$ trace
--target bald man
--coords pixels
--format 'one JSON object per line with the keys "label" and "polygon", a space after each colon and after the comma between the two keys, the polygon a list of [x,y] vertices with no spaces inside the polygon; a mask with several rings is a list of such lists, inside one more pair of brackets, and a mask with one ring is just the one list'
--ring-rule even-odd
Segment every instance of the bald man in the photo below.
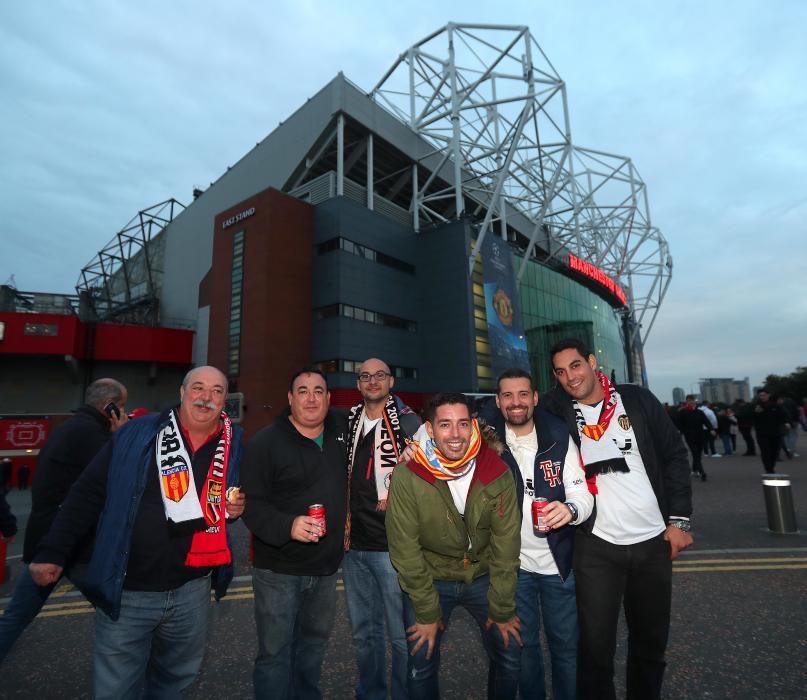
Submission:
{"label": "bald man", "polygon": [[[75,410],[74,415],[50,434],[38,457],[38,464],[33,483],[31,512],[25,528],[23,560],[26,564],[32,560],[40,541],[47,533],[71,487],[94,457],[127,420],[126,405],[128,395],[125,385],[112,378],[100,378],[89,384],[85,392],[83,404]],[[25,567],[17,578],[12,596],[0,620],[0,664],[16,641],[41,610],[57,582],[41,587],[36,585]],[[68,577],[76,584],[80,583],[82,569],[89,555],[87,542],[68,567]]]}
{"label": "bald man", "polygon": [[363,400],[350,409],[348,435],[348,479],[350,515],[345,539],[346,549],[343,565],[345,591],[359,673],[356,697],[362,700],[383,700],[387,698],[385,626],[390,644],[392,657],[390,692],[392,700],[401,700],[407,698],[406,681],[408,652],[403,622],[403,595],[389,556],[385,524],[388,489],[394,468],[401,458],[406,439],[412,437],[421,425],[419,417],[393,393],[394,377],[388,365],[382,359],[370,358],[361,365],[357,377],[357,387]]}
{"label": "bald man", "polygon": [[57,580],[76,545],[86,533],[96,528],[96,541],[83,592],[96,605],[94,667],[94,698],[178,697],[195,679],[202,663],[206,641],[211,578],[219,596],[227,585],[216,586],[232,563],[225,525],[244,511],[244,497],[236,490],[241,450],[240,428],[233,426],[223,410],[228,382],[220,370],[207,366],[190,370],[180,388],[180,404],[172,409],[133,420],[121,429],[85,470],[72,489],[30,567],[31,577],[43,587]]}

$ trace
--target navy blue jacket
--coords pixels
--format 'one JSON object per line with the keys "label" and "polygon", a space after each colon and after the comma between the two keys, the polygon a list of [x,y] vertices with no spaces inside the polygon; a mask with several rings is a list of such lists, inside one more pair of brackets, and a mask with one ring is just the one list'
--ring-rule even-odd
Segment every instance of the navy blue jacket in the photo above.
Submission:
{"label": "navy blue jacket", "polygon": [[[41,544],[34,561],[64,565],[76,543],[97,523],[95,543],[82,593],[115,621],[119,617],[121,597],[129,559],[129,549],[133,528],[149,470],[153,465],[156,437],[166,424],[168,413],[145,416],[129,422],[114,434],[110,446],[104,449],[85,470],[68,495],[50,531]],[[238,485],[242,428],[233,425],[233,436],[227,472],[227,487]],[[232,565],[214,568],[213,586],[218,599],[224,594],[232,576]],[[105,493],[98,502],[96,471],[105,469],[107,473]]]}
{"label": "navy blue jacket", "polygon": [[[564,421],[536,406],[533,417],[537,434],[538,448],[535,458],[533,483],[535,496],[545,498],[549,501],[566,501],[565,490],[563,483],[563,472],[569,440],[569,433]],[[575,528],[568,524],[560,528],[551,530],[547,536],[547,541],[562,580],[566,579],[571,571]],[[523,500],[525,487],[520,468],[510,450],[506,448],[500,457],[510,468],[516,484],[519,508],[523,508]],[[505,421],[501,411],[490,413],[490,425],[496,432],[502,442],[506,443]],[[558,481],[553,487],[542,475],[540,463],[551,460],[553,467],[558,468]],[[525,516],[531,518],[531,513]]]}

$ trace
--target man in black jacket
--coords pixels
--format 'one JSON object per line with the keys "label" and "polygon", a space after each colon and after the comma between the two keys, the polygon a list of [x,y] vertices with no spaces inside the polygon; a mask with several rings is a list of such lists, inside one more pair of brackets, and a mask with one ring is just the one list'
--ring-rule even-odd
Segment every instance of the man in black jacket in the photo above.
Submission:
{"label": "man in black jacket", "polygon": [[580,633],[578,664],[578,691],[581,698],[614,698],[613,667],[619,609],[623,603],[628,627],[627,698],[660,698],[670,617],[672,571],[671,560],[694,542],[690,533],[691,491],[687,453],[680,435],[658,400],[646,389],[630,385],[613,386],[597,368],[596,356],[581,342],[571,339],[556,344],[551,351],[553,370],[560,386],[544,396],[542,406],[565,419],[573,439],[579,444],[590,490],[596,495],[596,513],[577,530],[573,563],[576,577]]}
{"label": "man in black jacket", "polygon": [[[255,697],[282,700],[295,697],[318,697],[322,663],[335,619],[337,569],[342,560],[346,510],[346,450],[344,417],[329,411],[330,396],[325,376],[317,368],[306,368],[292,378],[288,395],[290,408],[270,426],[258,432],[247,446],[241,471],[242,487],[248,498],[243,520],[254,535],[253,585],[259,649],[253,676]],[[314,503],[325,507],[325,523],[308,513]]]}
{"label": "man in black jacket", "polygon": [[759,389],[757,396],[757,400],[754,405],[754,413],[753,420],[763,466],[766,473],[774,473],[784,431],[790,427],[787,421],[787,417],[783,410],[765,389]]}
{"label": "man in black jacket", "polygon": [[686,396],[686,405],[679,409],[676,418],[676,423],[690,450],[692,459],[692,473],[698,476],[702,481],[706,481],[707,477],[702,464],[702,460],[705,432],[714,433],[711,424],[705,414],[698,408],[695,396],[691,394]]}
{"label": "man in black jacket", "polygon": [[[54,430],[40,452],[32,489],[32,507],[25,531],[23,562],[31,562],[41,539],[46,535],[71,487],[84,469],[110,438],[111,434],[127,421],[125,407],[128,395],[125,387],[115,379],[103,378],[91,383],[86,390],[84,404],[77,409],[74,416]],[[11,599],[0,621],[0,663],[4,659],[13,644],[39,612],[58,581],[46,586],[39,587],[34,583],[26,565],[19,575]],[[68,572],[71,579],[79,578],[81,563]],[[88,553],[85,549],[79,560],[85,559]]]}

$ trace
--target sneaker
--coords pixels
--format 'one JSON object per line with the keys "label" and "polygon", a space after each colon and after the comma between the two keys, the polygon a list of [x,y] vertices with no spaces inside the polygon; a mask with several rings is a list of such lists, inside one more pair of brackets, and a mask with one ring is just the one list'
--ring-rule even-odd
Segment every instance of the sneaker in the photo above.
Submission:
{"label": "sneaker", "polygon": [[716,453],[711,455],[712,458],[720,458],[723,456],[721,455]]}
{"label": "sneaker", "polygon": [[702,473],[700,476],[700,480],[703,482],[705,482],[707,481],[707,477],[706,473]]}

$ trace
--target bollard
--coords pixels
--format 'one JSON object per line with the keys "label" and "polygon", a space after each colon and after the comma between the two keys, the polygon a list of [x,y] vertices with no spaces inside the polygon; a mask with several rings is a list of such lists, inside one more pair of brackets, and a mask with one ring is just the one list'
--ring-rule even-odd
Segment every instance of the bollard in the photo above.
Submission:
{"label": "bollard", "polygon": [[797,532],[797,528],[792,493],[791,481],[788,474],[763,474],[762,479],[769,531],[779,534],[793,533]]}

